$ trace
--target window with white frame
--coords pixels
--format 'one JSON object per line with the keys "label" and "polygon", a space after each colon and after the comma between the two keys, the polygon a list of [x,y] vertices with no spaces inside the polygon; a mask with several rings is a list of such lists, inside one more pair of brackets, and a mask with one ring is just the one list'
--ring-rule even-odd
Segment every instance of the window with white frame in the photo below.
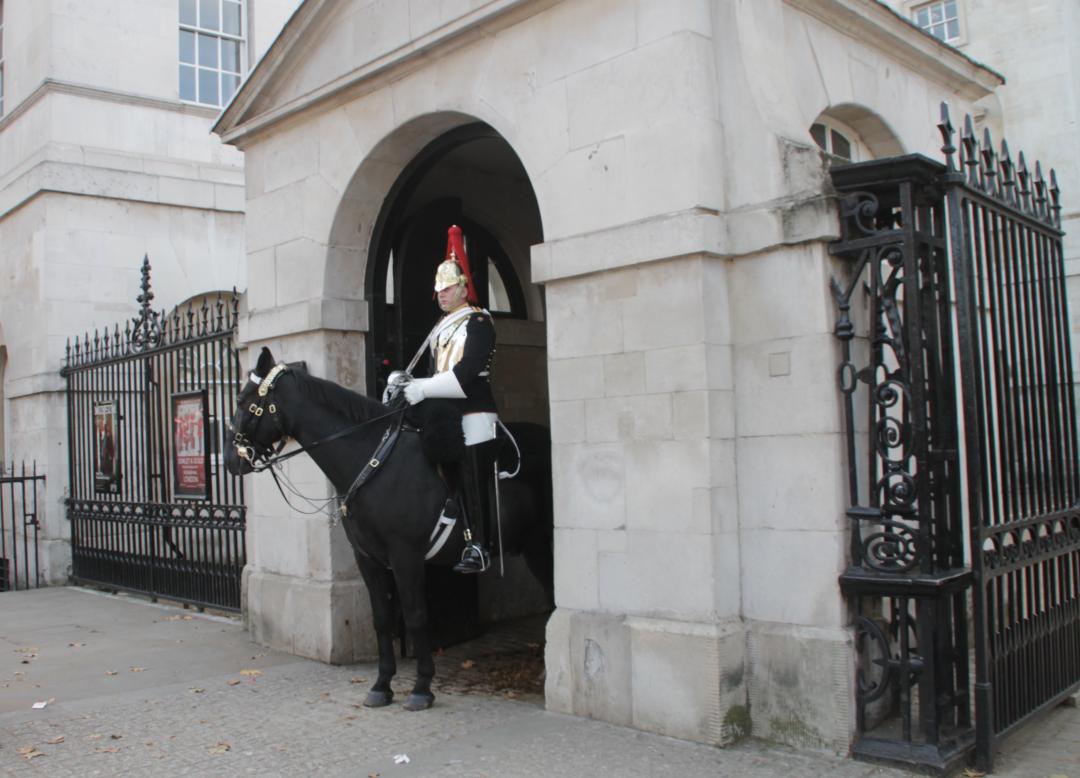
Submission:
{"label": "window with white frame", "polygon": [[943,41],[951,43],[960,40],[960,22],[958,8],[958,0],[934,0],[936,1],[914,6],[911,11],[913,20],[917,26]]}
{"label": "window with white frame", "polygon": [[239,86],[245,64],[244,27],[244,0],[179,0],[179,95],[181,100],[217,107],[226,106]]}
{"label": "window with white frame", "polygon": [[831,157],[831,162],[856,162],[871,159],[875,156],[863,141],[855,129],[827,114],[821,114],[810,127],[810,134],[816,145]]}

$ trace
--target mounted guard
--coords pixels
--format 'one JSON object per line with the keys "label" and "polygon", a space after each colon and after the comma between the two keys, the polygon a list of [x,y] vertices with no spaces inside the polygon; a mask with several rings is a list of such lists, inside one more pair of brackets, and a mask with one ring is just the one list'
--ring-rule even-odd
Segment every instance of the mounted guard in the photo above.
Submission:
{"label": "mounted guard", "polygon": [[[453,400],[460,410],[465,445],[463,466],[442,466],[452,492],[442,512],[447,519],[461,518],[465,522],[464,536],[466,543],[460,561],[452,568],[459,573],[480,573],[490,567],[490,553],[485,540],[490,537],[499,479],[496,464],[499,442],[496,438],[499,423],[490,377],[495,351],[495,330],[491,314],[477,305],[478,301],[460,226],[449,227],[445,259],[437,266],[433,290],[444,316],[438,321],[407,369],[391,375],[386,397],[388,403],[401,392],[408,403],[414,406],[428,399]],[[426,350],[429,356],[429,378],[411,378],[410,373]],[[465,502],[463,513],[455,493]]]}

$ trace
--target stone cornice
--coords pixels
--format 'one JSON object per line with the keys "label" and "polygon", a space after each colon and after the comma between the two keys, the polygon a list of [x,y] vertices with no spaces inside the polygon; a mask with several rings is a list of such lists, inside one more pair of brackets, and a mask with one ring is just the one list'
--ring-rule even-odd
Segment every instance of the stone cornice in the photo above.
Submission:
{"label": "stone cornice", "polygon": [[0,190],[0,219],[44,193],[56,193],[240,214],[244,213],[243,183],[177,177],[151,172],[119,169],[40,157],[4,182]]}
{"label": "stone cornice", "polygon": [[786,4],[853,38],[881,51],[916,71],[945,85],[969,100],[976,100],[992,92],[1006,82],[1004,76],[933,37],[877,0],[783,0]]}
{"label": "stone cornice", "polygon": [[307,49],[318,45],[318,36],[307,34],[324,14],[343,0],[306,0],[292,16],[266,54],[247,77],[212,129],[226,143],[240,145],[244,138],[354,87],[428,57],[435,51],[458,43],[468,35],[491,31],[490,27],[498,20],[506,22],[513,10],[527,8],[526,13],[537,11],[561,0],[493,0],[411,40],[405,45],[379,55],[306,94],[261,113],[256,110],[256,101],[290,63]]}
{"label": "stone cornice", "polygon": [[97,100],[169,111],[212,119],[218,115],[218,110],[182,102],[178,100],[171,100],[140,94],[47,78],[40,83],[37,88],[21,101],[9,112],[0,117],[0,133],[43,98],[50,94],[65,94]]}

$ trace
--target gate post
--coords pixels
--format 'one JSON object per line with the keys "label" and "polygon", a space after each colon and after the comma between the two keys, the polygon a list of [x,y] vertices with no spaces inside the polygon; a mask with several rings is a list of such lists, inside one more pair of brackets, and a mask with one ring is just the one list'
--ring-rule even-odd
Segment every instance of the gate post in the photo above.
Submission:
{"label": "gate post", "polygon": [[831,283],[839,311],[835,331],[844,355],[838,373],[845,420],[851,527],[850,563],[838,581],[852,609],[856,655],[856,757],[945,773],[963,763],[973,745],[968,681],[967,598],[972,576],[965,566],[959,483],[958,435],[944,194],[938,182],[946,167],[918,154],[832,168],[832,180],[841,198],[841,238],[829,250],[852,268],[846,284]]}

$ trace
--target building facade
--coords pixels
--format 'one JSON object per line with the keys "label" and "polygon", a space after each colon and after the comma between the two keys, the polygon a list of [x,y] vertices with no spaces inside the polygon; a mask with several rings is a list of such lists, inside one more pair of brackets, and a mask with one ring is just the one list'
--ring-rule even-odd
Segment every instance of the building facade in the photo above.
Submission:
{"label": "building facade", "polygon": [[2,109],[0,126],[0,460],[35,460],[48,477],[48,509],[44,515],[42,571],[50,581],[63,582],[70,569],[69,531],[62,506],[67,474],[67,437],[61,368],[68,339],[129,318],[139,289],[139,264],[148,254],[154,269],[159,307],[170,308],[198,294],[246,287],[243,235],[243,156],[211,135],[209,129],[237,83],[236,75],[261,56],[296,4],[290,0],[268,0],[256,4],[234,0],[154,0],[145,2],[5,0],[0,6]]}
{"label": "building facade", "polygon": [[[748,734],[846,753],[853,739],[856,654],[849,609],[836,580],[848,561],[848,493],[830,279],[846,271],[828,252],[839,226],[828,170],[835,161],[920,153],[938,159],[940,102],[1059,167],[1067,232],[1076,217],[1075,103],[1069,62],[1076,19],[1067,1],[1041,3],[1031,14],[979,0],[920,3],[867,0],[247,0],[34,0],[0,2],[0,373],[3,455],[38,460],[50,476],[44,548],[52,581],[65,579],[64,479],[67,461],[61,365],[67,337],[130,317],[142,256],[150,255],[161,308],[234,285],[246,293],[239,340],[373,395],[390,367],[402,367],[434,319],[428,284],[451,221],[464,225],[498,330],[497,394],[503,418],[551,428],[557,607],[547,626],[547,707],[720,746]],[[289,510],[268,479],[250,480],[244,615],[256,640],[308,657],[343,664],[373,655],[368,599],[340,525]],[[303,457],[285,465],[292,482],[307,495],[330,494],[325,477]],[[485,582],[490,599],[529,599],[523,577],[512,571],[509,583]],[[1078,309],[1077,248],[1068,249],[1074,320]]]}
{"label": "building facade", "polygon": [[[848,610],[836,581],[847,560],[846,490],[829,278],[842,270],[828,257],[838,220],[817,138],[845,127],[866,154],[938,153],[940,101],[961,115],[995,92],[1003,79],[871,0],[660,1],[644,0],[497,0],[443,4],[309,0],[303,3],[214,129],[246,154],[248,314],[244,340],[358,389],[377,390],[382,360],[408,338],[399,277],[428,274],[442,247],[411,255],[404,238],[434,230],[440,213],[460,215],[499,244],[525,294],[506,335],[521,363],[498,373],[547,372],[547,395],[522,393],[520,407],[548,408],[553,443],[556,609],[547,626],[547,707],[719,745],[749,733],[807,747],[847,751],[852,741],[855,664]],[[258,639],[325,661],[348,661],[371,652],[366,602],[339,528],[284,510],[270,483],[253,483],[251,553],[246,573],[247,617]],[[310,465],[292,460],[290,477],[312,491],[326,483]]]}

